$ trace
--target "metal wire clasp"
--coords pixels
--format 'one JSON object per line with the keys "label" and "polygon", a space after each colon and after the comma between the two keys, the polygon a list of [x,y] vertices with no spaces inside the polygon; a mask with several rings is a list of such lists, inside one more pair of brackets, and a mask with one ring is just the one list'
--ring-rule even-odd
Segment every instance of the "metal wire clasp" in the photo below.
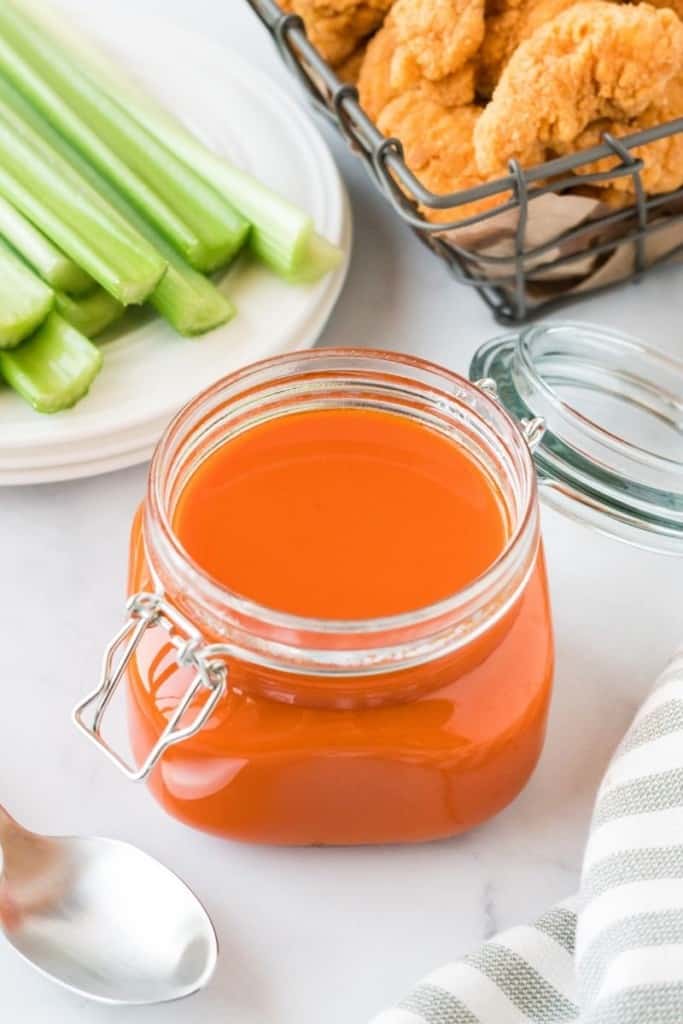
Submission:
{"label": "metal wire clasp", "polygon": [[[546,426],[545,421],[542,417],[522,418],[516,420],[532,454],[536,449],[545,434]],[[501,405],[497,382],[492,378],[486,377],[474,382],[475,386]]]}
{"label": "metal wire clasp", "polygon": [[[127,604],[128,620],[105,650],[99,686],[76,707],[73,714],[75,724],[123,773],[131,782],[145,781],[168,748],[194,736],[202,729],[228,688],[227,649],[221,645],[206,645],[201,635],[192,624],[160,594],[142,592],[130,598]],[[176,649],[178,666],[195,668],[196,674],[161,735],[143,763],[138,767],[130,764],[109,745],[102,735],[102,722],[107,709],[145,632],[152,627],[160,627],[168,633],[170,641]],[[194,698],[204,689],[208,696],[192,720],[185,726],[180,725]]]}

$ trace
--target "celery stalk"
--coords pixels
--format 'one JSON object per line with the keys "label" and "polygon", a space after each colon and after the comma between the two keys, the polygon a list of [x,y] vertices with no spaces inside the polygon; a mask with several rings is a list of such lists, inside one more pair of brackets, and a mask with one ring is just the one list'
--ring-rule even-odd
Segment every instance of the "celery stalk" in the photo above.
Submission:
{"label": "celery stalk", "polygon": [[[157,284],[166,269],[166,263],[158,252],[62,158],[0,98],[0,194],[16,208],[109,292],[125,305],[144,301]],[[9,87],[2,81],[3,91]]]}
{"label": "celery stalk", "polygon": [[211,151],[168,112],[156,105],[153,100],[130,87],[126,92],[125,100],[130,110],[146,129],[160,139],[164,139],[169,147],[233,205],[252,225],[249,246],[254,256],[275,272],[285,275],[293,270],[306,259],[314,228],[311,217],[246,173],[232,166]]}
{"label": "celery stalk", "polygon": [[153,100],[129,85],[126,90],[125,100],[130,110],[147,130],[166,142],[169,147],[233,205],[251,223],[250,250],[256,258],[274,272],[285,277],[307,261],[314,232],[313,218],[248,174],[231,165],[210,150],[167,111],[155,104]]}
{"label": "celery stalk", "polygon": [[251,222],[250,248],[254,255],[271,270],[287,278],[303,266],[310,269],[318,262],[312,251],[314,228],[311,217],[247,174],[232,166],[209,150],[169,112],[161,106],[117,67],[115,63],[98,47],[56,18],[39,3],[23,1],[12,6],[30,10],[32,20],[54,38],[59,38],[64,49],[103,93],[116,98],[138,122],[197,173]]}
{"label": "celery stalk", "polygon": [[283,275],[288,282],[294,284],[312,283],[317,281],[328,273],[340,266],[343,259],[343,252],[320,235],[316,234],[311,239],[307,254],[295,269]]}
{"label": "celery stalk", "polygon": [[157,249],[168,262],[168,270],[149,297],[150,304],[180,333],[187,336],[200,335],[230,320],[235,315],[235,306],[215,286],[211,281],[192,268],[144,217],[70,145],[14,90],[0,79],[0,102],[4,101],[43,141],[63,158],[142,235]]}
{"label": "celery stalk", "polygon": [[0,241],[0,348],[7,349],[17,345],[30,334],[45,320],[53,306],[54,297],[51,289],[34,274],[4,242]]}
{"label": "celery stalk", "polygon": [[95,284],[92,278],[42,234],[18,211],[0,197],[0,234],[20,255],[47,284],[56,289],[61,289],[72,294],[80,294],[93,288]]}
{"label": "celery stalk", "polygon": [[168,270],[150,298],[151,305],[181,334],[188,337],[201,335],[231,320],[237,312],[234,304],[207,278],[198,273],[173,252],[158,246],[168,259]]}
{"label": "celery stalk", "polygon": [[85,395],[102,365],[102,354],[93,344],[53,311],[39,329],[19,347],[10,351],[0,351],[0,374],[13,389],[39,412],[54,413],[70,407]]}
{"label": "celery stalk", "polygon": [[92,292],[84,296],[74,297],[59,291],[55,293],[55,307],[57,312],[71,325],[88,338],[96,337],[122,317],[125,308],[106,291],[98,287]]}
{"label": "celery stalk", "polygon": [[0,6],[0,71],[58,130],[160,230],[197,270],[210,271],[223,266],[230,261],[246,241],[249,225],[232,206],[159,139],[145,130],[116,99],[100,89],[64,52],[56,39],[46,35],[21,8],[6,0]]}

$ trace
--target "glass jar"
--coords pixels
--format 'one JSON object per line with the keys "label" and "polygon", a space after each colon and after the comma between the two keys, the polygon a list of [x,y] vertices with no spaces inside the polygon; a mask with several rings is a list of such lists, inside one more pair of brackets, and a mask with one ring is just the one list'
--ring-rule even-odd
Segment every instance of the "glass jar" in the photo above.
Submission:
{"label": "glass jar", "polygon": [[[389,354],[330,350],[285,356],[249,368],[222,381],[190,403],[169,426],[153,458],[146,497],[133,525],[129,581],[131,617],[109,652],[102,688],[77,712],[80,722],[93,712],[93,734],[103,743],[100,718],[120,679],[125,678],[135,769],[106,748],[132,779],[146,778],[162,806],[188,824],[236,839],[287,844],[346,844],[418,841],[456,834],[490,817],[517,796],[535,766],[542,746],[551,691],[553,644],[534,469],[525,435],[490,395],[453,374],[415,359]],[[295,411],[349,406],[393,411],[453,437],[479,460],[498,484],[510,525],[510,539],[500,558],[470,586],[435,605],[385,619],[346,621],[305,619],[259,606],[221,587],[188,559],[172,529],[174,509],[188,479],[211,450],[253,425]]]}
{"label": "glass jar", "polygon": [[[612,535],[658,550],[683,554],[683,366],[628,339],[587,325],[556,324],[497,339],[480,349],[471,367],[477,384],[410,356],[353,350],[323,350],[281,357],[234,374],[193,400],[169,426],[153,458],[145,500],[134,521],[131,543],[129,620],[108,649],[101,684],[76,710],[76,722],[132,780],[146,780],[166,810],[189,825],[235,839],[286,844],[348,844],[420,841],[457,834],[496,814],[520,792],[539,758],[547,719],[553,668],[552,626],[539,524],[538,480],[552,504]],[[188,480],[211,451],[255,424],[296,411],[349,407],[390,411],[437,430],[464,446],[496,482],[510,522],[510,538],[500,557],[472,584],[438,604],[385,619],[341,621],[307,619],[264,608],[221,587],[192,563],[173,532],[174,509]],[[102,738],[102,717],[120,681],[126,682],[134,765],[129,765]]]}

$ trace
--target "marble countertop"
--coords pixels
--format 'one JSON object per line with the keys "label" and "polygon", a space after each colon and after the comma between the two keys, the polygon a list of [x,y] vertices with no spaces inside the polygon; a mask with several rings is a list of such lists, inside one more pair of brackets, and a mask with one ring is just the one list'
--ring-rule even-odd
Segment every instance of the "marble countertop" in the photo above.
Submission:
{"label": "marble countertop", "polygon": [[[195,888],[213,914],[223,947],[219,971],[209,990],[188,1002],[160,1009],[117,1011],[88,1005],[49,985],[0,944],[0,987],[3,1018],[24,1023],[175,1024],[192,1020],[257,1024],[362,1024],[429,970],[467,950],[498,929],[528,919],[575,888],[594,793],[609,756],[653,678],[683,636],[683,575],[680,562],[626,547],[547,511],[543,516],[559,649],[556,688],[546,751],[531,782],[519,799],[495,820],[462,839],[411,848],[286,850],[234,845],[187,831],[164,814],[143,789],[127,784],[75,734],[69,723],[70,708],[96,677],[103,645],[121,620],[129,522],[144,489],[145,467],[73,483],[0,491],[0,592],[2,708],[0,715],[1,798],[30,828],[65,833],[103,833],[131,840],[165,861]],[[497,330],[478,296],[458,287],[381,203],[350,153],[328,132],[351,194],[356,228],[354,256],[347,286],[320,343],[327,345],[353,343],[416,352],[463,372],[475,347]],[[628,329],[671,352],[682,352],[683,273],[675,271],[580,306],[571,315]],[[118,8],[157,13],[235,47],[282,81],[287,81],[267,38],[242,0],[118,0]],[[71,12],[93,0],[59,0]]]}

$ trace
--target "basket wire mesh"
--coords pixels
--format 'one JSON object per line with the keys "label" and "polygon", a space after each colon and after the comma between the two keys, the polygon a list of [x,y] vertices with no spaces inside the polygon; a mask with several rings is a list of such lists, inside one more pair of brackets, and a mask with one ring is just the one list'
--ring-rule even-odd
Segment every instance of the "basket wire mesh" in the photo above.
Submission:
{"label": "basket wire mesh", "polygon": [[[612,283],[585,288],[580,296],[567,290],[544,298],[534,283],[559,273],[571,280],[571,267],[589,255],[604,261],[620,246],[631,245],[633,253],[630,269],[619,281],[634,281],[683,255],[683,241],[651,260],[646,257],[646,239],[683,220],[683,187],[664,195],[647,195],[640,175],[645,162],[632,151],[683,132],[683,117],[618,139],[605,131],[599,145],[525,169],[515,159],[508,162],[508,175],[469,189],[442,195],[429,191],[407,167],[400,139],[385,137],[362,110],[356,87],[342,82],[307,37],[302,18],[284,12],[275,0],[247,0],[273,37],[283,59],[303,87],[315,109],[336,126],[399,216],[446,265],[459,282],[475,287],[501,324],[517,324],[609,287]],[[632,177],[634,200],[631,205],[609,210],[535,245],[527,243],[530,202],[549,193],[562,194],[571,189],[608,183],[624,177]],[[451,232],[488,222],[511,210],[515,215],[511,252],[503,255],[477,250],[455,241]],[[419,209],[450,210],[496,196],[506,197],[486,211],[436,224],[425,219]],[[609,156],[615,161],[607,171],[581,170]]]}

